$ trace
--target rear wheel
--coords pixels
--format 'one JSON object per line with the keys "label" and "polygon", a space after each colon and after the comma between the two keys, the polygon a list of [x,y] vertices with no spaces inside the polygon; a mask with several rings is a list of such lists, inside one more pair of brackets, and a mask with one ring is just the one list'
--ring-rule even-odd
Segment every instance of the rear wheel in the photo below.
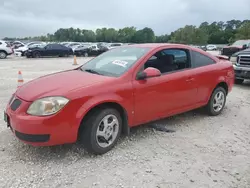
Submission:
{"label": "rear wheel", "polygon": [[208,114],[212,116],[216,116],[220,114],[223,110],[226,102],[226,92],[224,88],[222,87],[217,87],[213,92],[208,103],[206,107]]}
{"label": "rear wheel", "polygon": [[244,79],[235,79],[235,84],[242,84],[244,81]]}
{"label": "rear wheel", "polygon": [[84,52],[84,57],[88,57],[89,56],[87,52]]}
{"label": "rear wheel", "polygon": [[3,51],[0,51],[0,59],[5,59],[7,57],[7,53]]}
{"label": "rear wheel", "polygon": [[114,109],[110,108],[104,108],[106,109],[101,109],[97,110],[89,116],[86,120],[82,122],[81,128],[79,133],[81,145],[82,143],[88,152],[95,154],[103,154],[109,151],[114,147],[118,140],[120,136],[122,127],[122,119],[118,111]]}

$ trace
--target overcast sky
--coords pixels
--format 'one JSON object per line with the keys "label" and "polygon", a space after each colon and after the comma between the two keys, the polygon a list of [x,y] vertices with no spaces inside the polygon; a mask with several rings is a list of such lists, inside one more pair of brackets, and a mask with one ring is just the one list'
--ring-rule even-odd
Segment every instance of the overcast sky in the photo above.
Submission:
{"label": "overcast sky", "polygon": [[62,27],[76,27],[94,30],[99,27],[110,27],[119,28],[127,26],[134,26],[139,29],[147,26],[153,28],[156,34],[162,34],[169,33],[174,30],[187,24],[199,25],[201,22],[206,21],[210,22],[215,21],[225,21],[233,19],[250,19],[250,0],[163,0],[49,0],[0,0],[0,38],[5,36],[12,37],[34,36],[51,33]]}

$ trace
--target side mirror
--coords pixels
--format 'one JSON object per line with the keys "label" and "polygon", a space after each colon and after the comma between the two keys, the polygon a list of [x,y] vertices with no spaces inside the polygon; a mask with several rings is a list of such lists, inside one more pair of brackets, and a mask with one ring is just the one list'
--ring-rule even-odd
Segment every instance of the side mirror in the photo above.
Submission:
{"label": "side mirror", "polygon": [[143,71],[138,73],[136,79],[139,80],[143,80],[147,78],[156,77],[157,77],[161,75],[161,73],[158,69],[150,67],[147,68]]}
{"label": "side mirror", "polygon": [[248,48],[247,44],[245,44],[241,47],[244,49],[247,49]]}

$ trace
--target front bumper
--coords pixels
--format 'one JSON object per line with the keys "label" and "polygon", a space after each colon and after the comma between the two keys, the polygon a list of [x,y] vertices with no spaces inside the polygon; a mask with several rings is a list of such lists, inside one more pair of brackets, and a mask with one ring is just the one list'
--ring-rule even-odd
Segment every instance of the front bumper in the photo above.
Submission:
{"label": "front bumper", "polygon": [[31,57],[32,56],[32,52],[26,51],[25,54],[27,57]]}
{"label": "front bumper", "polygon": [[250,79],[250,67],[242,67],[234,65],[233,68],[234,66],[235,78],[238,79]]}
{"label": "front bumper", "polygon": [[58,145],[76,142],[77,138],[77,129],[72,126],[76,122],[73,122],[71,116],[67,121],[67,115],[64,113],[68,113],[67,111],[58,113],[55,115],[43,117],[32,116],[27,114],[26,112],[28,108],[31,103],[24,101],[17,97],[16,98],[21,101],[20,106],[13,110],[13,108],[9,103],[4,113],[5,120],[7,124],[7,127],[11,128],[12,131],[15,136],[22,141],[28,144],[36,146],[49,146]]}

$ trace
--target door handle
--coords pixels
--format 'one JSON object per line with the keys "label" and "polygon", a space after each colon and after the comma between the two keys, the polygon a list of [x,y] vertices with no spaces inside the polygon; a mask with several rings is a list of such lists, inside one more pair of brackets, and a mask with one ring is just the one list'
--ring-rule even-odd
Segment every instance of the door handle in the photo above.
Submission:
{"label": "door handle", "polygon": [[188,82],[194,81],[194,78],[189,78],[185,81]]}

